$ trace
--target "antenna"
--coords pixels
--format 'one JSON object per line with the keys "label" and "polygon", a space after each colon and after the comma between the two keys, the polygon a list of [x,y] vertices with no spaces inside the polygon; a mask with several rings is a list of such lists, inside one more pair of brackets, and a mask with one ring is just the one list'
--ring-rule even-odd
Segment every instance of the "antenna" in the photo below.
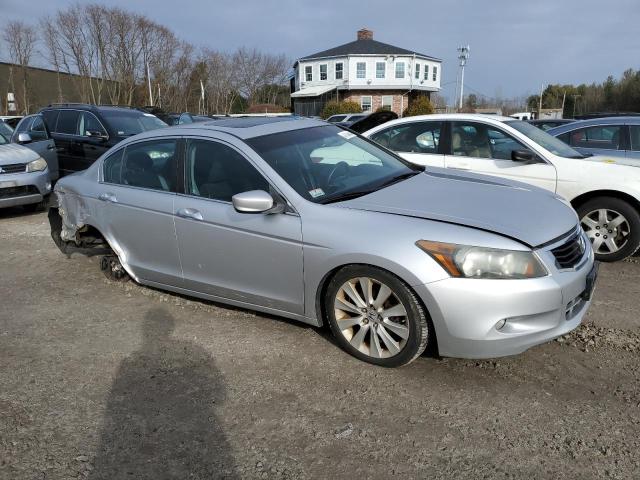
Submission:
{"label": "antenna", "polygon": [[464,72],[466,64],[470,55],[470,45],[461,46],[456,49],[459,53],[458,57],[461,73],[460,88],[459,105],[459,109],[462,109],[463,103],[464,81]]}

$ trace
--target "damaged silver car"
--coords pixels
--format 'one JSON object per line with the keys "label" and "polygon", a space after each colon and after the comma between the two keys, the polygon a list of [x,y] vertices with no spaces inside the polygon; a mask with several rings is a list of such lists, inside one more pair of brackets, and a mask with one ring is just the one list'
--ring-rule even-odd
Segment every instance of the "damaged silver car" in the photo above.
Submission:
{"label": "damaged silver car", "polygon": [[49,213],[53,239],[65,254],[102,255],[100,265],[107,276],[117,281],[131,278],[144,285],[296,319],[315,326],[329,325],[341,347],[361,360],[388,367],[409,363],[426,349],[447,356],[481,358],[515,354],[568,332],[580,323],[590,303],[596,275],[593,252],[571,207],[552,193],[520,183],[477,175],[416,166],[362,137],[319,120],[280,118],[235,118],[187,125],[143,133],[120,143],[85,171],[62,179],[55,187],[55,201]]}

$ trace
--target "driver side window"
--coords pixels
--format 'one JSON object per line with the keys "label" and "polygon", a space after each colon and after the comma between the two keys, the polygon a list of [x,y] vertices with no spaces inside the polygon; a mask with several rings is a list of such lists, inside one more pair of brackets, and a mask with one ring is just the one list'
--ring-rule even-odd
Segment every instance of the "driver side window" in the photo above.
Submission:
{"label": "driver side window", "polygon": [[188,145],[186,162],[187,182],[187,194],[222,201],[231,202],[232,195],[253,190],[269,191],[270,187],[268,182],[256,169],[252,164],[233,148],[218,142],[205,140],[191,140]]}

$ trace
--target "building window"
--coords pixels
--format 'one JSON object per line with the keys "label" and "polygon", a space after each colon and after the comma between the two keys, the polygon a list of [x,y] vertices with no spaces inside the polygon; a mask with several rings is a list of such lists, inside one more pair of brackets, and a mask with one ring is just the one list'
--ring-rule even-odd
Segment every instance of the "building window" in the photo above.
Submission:
{"label": "building window", "polygon": [[434,66],[433,69],[433,78],[432,76],[433,81],[436,81],[437,79],[437,66]]}
{"label": "building window", "polygon": [[380,79],[384,79],[385,78],[386,70],[386,63],[384,62],[376,62],[376,78]]}
{"label": "building window", "polygon": [[424,65],[424,80],[428,81],[429,77],[429,65]]}
{"label": "building window", "polygon": [[366,112],[371,111],[372,107],[372,97],[370,96],[362,96],[361,99],[361,108],[363,112]]}
{"label": "building window", "polygon": [[393,96],[382,96],[382,104],[381,106],[383,110],[387,110],[391,111],[392,110],[393,102]]}
{"label": "building window", "polygon": [[395,78],[398,79],[403,79],[405,76],[405,63],[403,62],[397,62],[395,65]]}
{"label": "building window", "polygon": [[310,66],[305,66],[305,78],[307,82],[311,82],[313,80],[312,67],[312,66],[308,65]]}
{"label": "building window", "polygon": [[320,80],[322,81],[327,80],[327,64],[321,64],[320,67]]}
{"label": "building window", "polygon": [[415,69],[415,79],[420,79],[420,64],[417,64],[416,62]]}
{"label": "building window", "polygon": [[364,62],[357,62],[357,72],[356,76],[358,79],[362,79],[366,78],[366,63]]}
{"label": "building window", "polygon": [[341,62],[335,64],[335,78],[336,80],[340,80],[343,79],[343,63]]}

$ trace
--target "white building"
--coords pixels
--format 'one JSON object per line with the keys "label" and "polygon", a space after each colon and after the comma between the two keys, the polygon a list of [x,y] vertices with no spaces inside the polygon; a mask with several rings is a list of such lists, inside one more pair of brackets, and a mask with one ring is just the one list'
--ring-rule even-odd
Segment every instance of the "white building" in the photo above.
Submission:
{"label": "white building", "polygon": [[293,107],[296,114],[309,116],[318,115],[327,101],[336,100],[346,100],[358,102],[364,111],[374,111],[380,108],[392,110],[400,115],[410,102],[420,95],[427,95],[440,90],[441,76],[441,60],[430,56],[373,40],[373,32],[366,29],[357,31],[357,40],[343,45],[298,59],[294,65],[295,75],[291,82]]}

